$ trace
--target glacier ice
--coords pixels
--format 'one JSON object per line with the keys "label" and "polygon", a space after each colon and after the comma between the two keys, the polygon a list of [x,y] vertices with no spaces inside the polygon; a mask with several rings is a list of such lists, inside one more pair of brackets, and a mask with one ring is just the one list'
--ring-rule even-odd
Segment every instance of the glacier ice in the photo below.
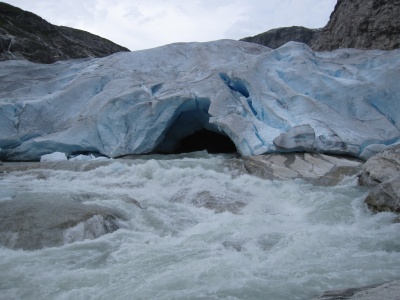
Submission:
{"label": "glacier ice", "polygon": [[53,153],[42,155],[40,158],[40,162],[49,162],[64,161],[68,160],[66,154],[61,152],[53,152]]}
{"label": "glacier ice", "polygon": [[286,149],[292,151],[313,151],[314,147],[315,137],[315,133],[313,129],[308,125],[303,125],[299,126],[295,126],[291,128],[287,131],[281,134],[275,138],[273,142],[277,148]]}
{"label": "glacier ice", "polygon": [[367,160],[378,153],[382,152],[389,146],[387,146],[383,144],[372,144],[365,147],[365,148],[360,155],[360,158],[364,159],[362,160]]}
{"label": "glacier ice", "polygon": [[314,52],[304,44],[292,42],[274,50],[255,44],[230,40],[222,40],[206,43],[180,43],[129,53],[119,53],[103,58],[65,61],[44,65],[23,61],[0,62],[0,160],[39,160],[41,156],[55,152],[63,152],[69,157],[93,152],[110,157],[157,152],[174,152],[184,138],[200,130],[212,131],[229,137],[241,155],[246,156],[277,152],[300,151],[345,154],[359,157],[369,145],[389,145],[400,140],[400,87],[398,80],[400,73],[400,50],[391,51],[343,49],[330,52]]}

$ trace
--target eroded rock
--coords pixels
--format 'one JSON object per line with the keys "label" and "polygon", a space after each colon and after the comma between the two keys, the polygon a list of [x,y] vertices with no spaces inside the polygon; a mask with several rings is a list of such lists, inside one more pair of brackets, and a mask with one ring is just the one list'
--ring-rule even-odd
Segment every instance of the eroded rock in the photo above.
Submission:
{"label": "eroded rock", "polygon": [[368,195],[365,201],[370,209],[377,212],[386,211],[400,213],[400,175],[399,175],[378,185],[373,188]]}
{"label": "eroded rock", "polygon": [[298,153],[291,153],[289,154],[280,154],[262,155],[243,158],[244,168],[251,174],[263,178],[272,180],[277,179],[286,180],[299,178],[316,185],[331,186],[336,184],[342,180],[345,176],[354,176],[361,170],[361,161],[356,159],[347,158],[320,154]]}
{"label": "eroded rock", "polygon": [[0,202],[0,245],[14,249],[35,250],[43,248],[60,246],[64,244],[87,239],[93,239],[105,234],[110,233],[124,226],[123,217],[117,212],[109,208],[96,205],[88,205],[75,201],[54,197],[54,199],[47,198],[42,194],[38,195],[32,194],[27,195],[22,194],[17,196],[11,200]]}
{"label": "eroded rock", "polygon": [[362,172],[359,179],[359,184],[366,186],[377,186],[377,185],[393,178],[400,174],[400,145],[394,145],[389,147],[388,147],[382,152],[372,157],[364,164],[362,168]]}
{"label": "eroded rock", "polygon": [[385,211],[400,213],[400,145],[398,144],[386,148],[384,151],[372,157],[363,165],[358,184],[373,187],[365,201],[370,209],[376,212]]}

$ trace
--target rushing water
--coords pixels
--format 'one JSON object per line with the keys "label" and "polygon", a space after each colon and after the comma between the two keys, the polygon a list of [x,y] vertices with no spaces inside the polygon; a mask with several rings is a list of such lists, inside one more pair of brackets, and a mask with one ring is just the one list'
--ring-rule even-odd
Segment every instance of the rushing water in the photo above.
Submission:
{"label": "rushing water", "polygon": [[[39,202],[42,208],[58,201],[71,201],[109,208],[119,215],[120,229],[100,236],[87,234],[87,228],[80,223],[63,231],[64,244],[56,247],[47,247],[32,251],[14,250],[0,245],[0,299],[297,299],[309,299],[325,290],[346,288],[398,279],[400,272],[400,224],[393,224],[394,215],[387,213],[371,214],[362,203],[367,191],[356,186],[356,178],[348,178],[336,187],[317,187],[301,181],[270,181],[243,174],[233,167],[235,159],[224,156],[199,154],[191,157],[146,157],[113,161],[105,163],[85,162],[66,162],[62,164],[29,164],[22,170],[0,174],[0,204],[18,200],[23,205]],[[56,215],[41,209],[43,217],[50,220]]]}

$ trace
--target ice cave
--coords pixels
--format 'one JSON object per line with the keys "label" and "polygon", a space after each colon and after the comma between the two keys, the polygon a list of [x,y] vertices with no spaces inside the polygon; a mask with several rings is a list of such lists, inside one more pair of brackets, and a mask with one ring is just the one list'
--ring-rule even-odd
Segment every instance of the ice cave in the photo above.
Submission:
{"label": "ice cave", "polygon": [[194,99],[188,99],[177,112],[173,118],[171,124],[166,130],[164,135],[154,152],[156,153],[173,154],[185,153],[205,150],[209,153],[233,153],[237,152],[236,146],[229,137],[215,126],[209,122],[210,116],[208,112],[210,104],[209,99],[199,99],[195,97]]}

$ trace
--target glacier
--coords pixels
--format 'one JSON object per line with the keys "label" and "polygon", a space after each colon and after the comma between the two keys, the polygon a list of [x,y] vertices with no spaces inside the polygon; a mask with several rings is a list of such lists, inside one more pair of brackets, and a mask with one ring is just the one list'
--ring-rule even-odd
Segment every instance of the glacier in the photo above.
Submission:
{"label": "glacier", "polygon": [[112,158],[130,154],[167,153],[176,151],[183,139],[201,130],[207,130],[228,137],[242,156],[248,156],[279,152],[312,152],[340,154],[366,158],[376,149],[398,142],[400,138],[400,86],[398,82],[400,71],[400,51],[342,49],[331,52],[315,52],[302,43],[290,42],[275,50],[255,44],[230,40],[221,40],[205,43],[178,43],[147,50],[114,54],[104,58],[62,61],[49,65],[37,64],[25,61],[6,61],[0,63],[0,160],[39,160],[41,156],[59,151],[69,156],[100,154]]}

